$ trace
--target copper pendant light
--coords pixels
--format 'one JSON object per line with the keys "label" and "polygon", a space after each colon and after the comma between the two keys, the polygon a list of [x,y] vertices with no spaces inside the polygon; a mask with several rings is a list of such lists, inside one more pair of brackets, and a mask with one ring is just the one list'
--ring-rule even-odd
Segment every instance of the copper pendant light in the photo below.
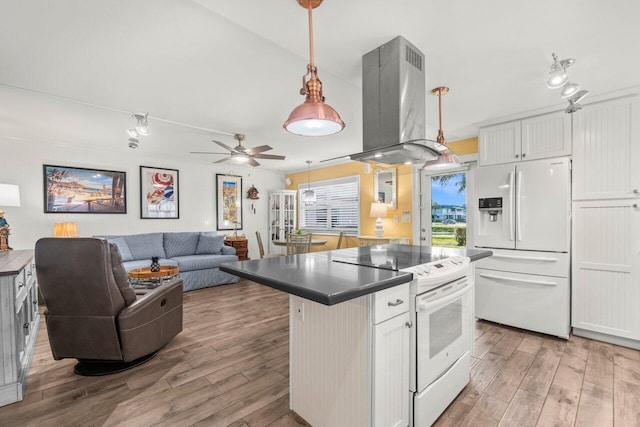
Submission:
{"label": "copper pendant light", "polygon": [[439,150],[439,155],[437,159],[425,162],[423,168],[430,170],[442,170],[454,168],[461,166],[460,158],[446,146],[446,141],[443,134],[442,125],[442,96],[450,91],[448,87],[435,87],[431,92],[433,96],[438,96],[439,114],[439,128],[436,140],[442,146],[438,148]]}
{"label": "copper pendant light", "polygon": [[[321,136],[330,135],[339,132],[346,126],[337,112],[329,105],[324,102],[324,98],[322,94],[322,84],[317,75],[317,69],[314,62],[313,34],[312,15],[312,9],[318,7],[322,2],[322,0],[297,0],[300,5],[308,10],[309,32],[310,62],[307,66],[307,71],[302,78],[302,87],[299,92],[306,97],[305,102],[294,109],[290,114],[283,126],[287,131],[298,135],[307,136]],[[305,79],[309,76],[308,80]]]}

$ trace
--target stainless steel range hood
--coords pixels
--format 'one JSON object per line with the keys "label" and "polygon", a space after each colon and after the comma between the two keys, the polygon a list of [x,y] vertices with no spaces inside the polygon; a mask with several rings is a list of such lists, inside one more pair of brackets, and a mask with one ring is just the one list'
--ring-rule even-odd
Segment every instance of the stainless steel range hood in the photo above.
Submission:
{"label": "stainless steel range hood", "polygon": [[394,39],[366,54],[362,57],[363,75],[363,152],[350,155],[351,160],[364,161],[373,161],[386,164],[419,163],[436,159],[441,151],[447,149],[435,141],[425,139],[425,63],[424,54],[412,44],[399,35]]}

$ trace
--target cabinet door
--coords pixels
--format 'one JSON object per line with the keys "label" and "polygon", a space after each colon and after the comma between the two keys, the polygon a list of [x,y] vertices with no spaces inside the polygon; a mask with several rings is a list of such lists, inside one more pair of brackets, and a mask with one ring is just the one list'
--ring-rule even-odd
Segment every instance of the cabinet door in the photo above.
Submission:
{"label": "cabinet door", "polygon": [[640,268],[639,264],[640,242],[640,210],[634,200],[606,200],[602,201],[574,202],[574,209],[572,287],[572,326],[583,329],[631,339],[640,339]]}
{"label": "cabinet door", "polygon": [[521,146],[521,125],[520,121],[515,121],[493,126],[482,128],[479,133],[479,165],[482,166],[497,164],[509,163],[520,160]]}
{"label": "cabinet door", "polygon": [[640,103],[637,96],[619,99],[585,106],[582,110],[573,114],[574,125],[573,130],[574,139],[573,156],[573,200],[587,200],[621,198],[638,198],[640,189],[640,169],[638,165],[640,161]]}
{"label": "cabinet door", "polygon": [[522,137],[521,160],[530,160],[571,155],[571,115],[562,111],[522,120]]}
{"label": "cabinet door", "polygon": [[373,427],[404,427],[409,425],[409,341],[410,337],[408,323],[410,319],[408,312],[374,326],[373,385]]}

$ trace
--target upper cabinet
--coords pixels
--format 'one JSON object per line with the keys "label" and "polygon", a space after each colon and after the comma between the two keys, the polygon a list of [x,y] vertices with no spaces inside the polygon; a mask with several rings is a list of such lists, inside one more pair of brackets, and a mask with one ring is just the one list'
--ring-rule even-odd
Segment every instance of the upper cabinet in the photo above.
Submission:
{"label": "upper cabinet", "polygon": [[484,166],[571,155],[571,116],[562,112],[557,112],[515,121],[485,127],[480,129],[479,138],[479,165]]}
{"label": "upper cabinet", "polygon": [[573,200],[586,200],[628,198],[640,197],[640,168],[638,164],[640,157],[640,104],[636,96],[609,101],[586,105],[581,111],[574,113],[573,193]]}

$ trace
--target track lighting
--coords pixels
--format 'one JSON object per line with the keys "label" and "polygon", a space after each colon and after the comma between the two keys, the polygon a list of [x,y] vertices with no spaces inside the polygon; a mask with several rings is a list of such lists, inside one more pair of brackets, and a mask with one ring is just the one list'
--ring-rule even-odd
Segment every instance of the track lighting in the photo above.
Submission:
{"label": "track lighting", "polygon": [[570,97],[576,93],[580,90],[580,85],[573,83],[566,83],[563,87],[561,92],[561,96],[562,98],[566,98]]}
{"label": "track lighting", "polygon": [[143,114],[145,115],[139,114],[134,114],[134,118],[136,118],[137,122],[135,129],[139,135],[145,136],[149,135],[148,122],[148,113]]}
{"label": "track lighting", "polygon": [[569,106],[565,109],[565,113],[571,114],[582,109],[582,106],[577,103],[589,94],[589,91],[585,90],[581,90],[568,98]]}
{"label": "track lighting", "polygon": [[567,59],[559,60],[556,54],[552,52],[552,57],[554,61],[551,68],[547,81],[547,86],[552,89],[558,88],[562,86],[567,82],[568,78],[566,72],[566,68],[567,68],[575,63],[575,59]]}
{"label": "track lighting", "polygon": [[132,128],[127,130],[127,134],[132,138],[137,138],[139,137],[139,133],[137,132],[135,128]]}
{"label": "track lighting", "polygon": [[128,144],[129,148],[135,149],[139,147],[139,140],[135,138],[130,138],[128,139],[129,143]]}

